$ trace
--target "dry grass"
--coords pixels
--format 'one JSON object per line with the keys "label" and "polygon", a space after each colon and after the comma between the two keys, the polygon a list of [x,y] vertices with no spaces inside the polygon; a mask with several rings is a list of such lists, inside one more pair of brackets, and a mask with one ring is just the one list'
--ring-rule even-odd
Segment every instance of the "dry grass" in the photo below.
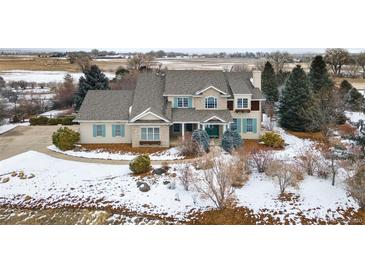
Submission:
{"label": "dry grass", "polygon": [[119,153],[123,152],[125,153],[148,154],[154,153],[161,152],[165,151],[168,148],[148,147],[132,147],[131,144],[84,144],[80,146],[87,151],[96,150],[107,151],[105,152]]}
{"label": "dry grass", "polygon": [[[80,68],[75,64],[70,64],[67,59],[53,58],[42,58],[35,56],[0,56],[0,71],[13,70],[31,70],[54,71],[61,71],[76,72],[80,72]],[[114,72],[120,66],[126,66],[127,60],[123,59],[116,59],[118,60],[102,61],[94,60],[93,63],[99,66],[103,71],[107,71]]]}
{"label": "dry grass", "polygon": [[239,153],[243,153],[244,155],[248,155],[252,153],[253,151],[264,150],[264,151],[271,150],[275,151],[282,150],[284,149],[279,148],[275,148],[277,149],[264,145],[265,144],[260,144],[258,140],[244,140],[244,143],[242,147],[238,151]]}
{"label": "dry grass", "polygon": [[335,84],[339,86],[342,81],[345,80],[349,81],[352,84],[361,84],[365,85],[365,79],[361,78],[350,78],[340,77],[336,77],[334,78]]}
{"label": "dry grass", "polygon": [[305,139],[309,139],[315,141],[323,142],[324,141],[324,137],[322,133],[320,132],[299,132],[289,131],[287,132],[299,138]]}

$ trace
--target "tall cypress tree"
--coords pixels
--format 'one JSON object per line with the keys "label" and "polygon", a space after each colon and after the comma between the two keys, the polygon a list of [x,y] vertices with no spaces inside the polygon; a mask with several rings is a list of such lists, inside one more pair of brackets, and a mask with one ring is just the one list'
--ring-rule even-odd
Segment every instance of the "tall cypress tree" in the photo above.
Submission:
{"label": "tall cypress tree", "polygon": [[84,76],[81,76],[79,80],[79,87],[74,99],[76,107],[76,109],[79,109],[86,95],[89,90],[104,90],[109,89],[109,81],[105,74],[101,72],[100,68],[96,65],[92,65],[90,68],[85,70],[84,72]]}
{"label": "tall cypress tree", "polygon": [[279,97],[278,91],[278,87],[275,73],[273,68],[270,62],[266,62],[265,65],[262,75],[261,85],[262,89],[262,91],[264,94],[266,98],[267,102],[272,104],[278,101]]}
{"label": "tall cypress tree", "polygon": [[310,115],[312,104],[312,98],[308,83],[307,77],[303,69],[298,64],[292,71],[286,83],[280,100],[279,115],[279,119],[281,126],[287,129],[295,131],[306,131],[311,121],[309,117],[312,115]]}

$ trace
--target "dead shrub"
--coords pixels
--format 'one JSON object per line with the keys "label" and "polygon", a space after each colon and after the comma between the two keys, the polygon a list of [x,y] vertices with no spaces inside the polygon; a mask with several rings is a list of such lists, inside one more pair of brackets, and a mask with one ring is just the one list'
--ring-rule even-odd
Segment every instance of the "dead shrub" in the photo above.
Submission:
{"label": "dead shrub", "polygon": [[258,149],[254,149],[251,154],[249,158],[250,158],[250,161],[249,162],[252,167],[257,169],[258,172],[261,173],[265,172],[267,169],[271,160],[273,159],[273,153],[270,151]]}
{"label": "dead shrub", "polygon": [[219,157],[214,157],[212,160],[212,167],[208,169],[204,170],[203,178],[195,183],[195,187],[198,192],[202,194],[202,196],[211,200],[218,209],[224,209],[234,201],[234,185],[239,175],[232,171],[235,167],[234,168],[235,163],[223,159]]}
{"label": "dead shrub", "polygon": [[181,173],[179,179],[181,183],[186,191],[189,191],[189,188],[192,183],[193,177],[193,172],[191,167],[189,164],[185,164],[181,169]]}
{"label": "dead shrub", "polygon": [[181,146],[180,151],[183,156],[193,158],[198,156],[202,154],[202,151],[198,143],[195,141],[189,136],[185,136],[185,138]]}
{"label": "dead shrub", "polygon": [[321,157],[320,157],[319,153],[315,149],[311,147],[302,152],[296,159],[296,161],[303,169],[309,176],[314,176],[318,169],[319,162]]}
{"label": "dead shrub", "polygon": [[237,187],[240,188],[246,183],[249,178],[249,174],[251,174],[251,172],[250,167],[248,163],[248,159],[247,155],[241,154],[237,152],[235,152],[234,154],[233,152],[234,159],[232,163],[231,171],[231,175],[233,178],[233,187]]}
{"label": "dead shrub", "polygon": [[295,187],[297,186],[299,181],[303,179],[303,174],[296,164],[280,160],[272,160],[266,171],[266,175],[270,176],[274,178],[277,178],[277,182],[279,186],[280,190],[280,195],[283,196],[286,190],[289,186]]}

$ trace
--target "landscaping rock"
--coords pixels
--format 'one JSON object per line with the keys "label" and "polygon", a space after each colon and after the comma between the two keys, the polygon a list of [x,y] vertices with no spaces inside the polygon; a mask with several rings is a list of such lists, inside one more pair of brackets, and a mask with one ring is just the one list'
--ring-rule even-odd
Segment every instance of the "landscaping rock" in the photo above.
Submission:
{"label": "landscaping rock", "polygon": [[171,183],[171,182],[167,180],[166,180],[162,182],[164,183],[162,184],[167,185]]}
{"label": "landscaping rock", "polygon": [[176,187],[175,182],[171,182],[168,186],[169,189],[174,190]]}
{"label": "landscaping rock", "polygon": [[138,188],[145,182],[142,181],[137,181],[136,184]]}
{"label": "landscaping rock", "polygon": [[4,179],[3,177],[2,183],[6,183],[10,181],[10,178],[9,177],[5,177]]}
{"label": "landscaping rock", "polygon": [[142,183],[139,187],[139,190],[142,192],[148,192],[150,189],[150,187],[147,183],[143,182]]}
{"label": "landscaping rock", "polygon": [[167,172],[166,169],[162,168],[157,168],[153,170],[153,174],[160,175],[161,175]]}
{"label": "landscaping rock", "polygon": [[27,195],[25,195],[24,200],[25,201],[31,200],[33,198],[31,196]]}

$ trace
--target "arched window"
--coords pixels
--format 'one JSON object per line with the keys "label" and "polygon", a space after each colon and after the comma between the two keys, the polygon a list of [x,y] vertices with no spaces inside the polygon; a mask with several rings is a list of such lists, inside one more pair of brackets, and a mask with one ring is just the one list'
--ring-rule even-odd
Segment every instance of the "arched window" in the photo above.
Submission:
{"label": "arched window", "polygon": [[209,109],[213,109],[217,108],[217,98],[215,97],[209,97],[205,98],[205,108]]}

